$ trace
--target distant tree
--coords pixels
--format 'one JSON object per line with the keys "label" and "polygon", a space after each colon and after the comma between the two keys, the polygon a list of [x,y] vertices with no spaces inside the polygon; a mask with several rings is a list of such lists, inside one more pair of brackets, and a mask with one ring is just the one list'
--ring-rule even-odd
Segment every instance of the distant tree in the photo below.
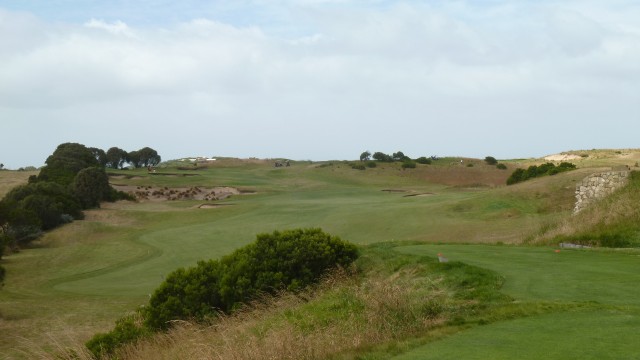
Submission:
{"label": "distant tree", "polygon": [[385,154],[381,152],[375,152],[372,157],[375,160],[383,162],[389,162],[393,161],[392,157],[387,154]]}
{"label": "distant tree", "polygon": [[112,147],[107,150],[106,154],[107,162],[107,167],[115,169],[123,168],[124,163],[128,162],[128,153],[124,150],[117,147]]}
{"label": "distant tree", "polygon": [[110,197],[112,191],[113,191],[109,184],[108,177],[104,169],[95,167],[81,170],[75,177],[71,188],[74,195],[84,209],[99,207],[101,201],[108,200]]}
{"label": "distant tree", "polygon": [[142,166],[141,157],[139,151],[132,151],[128,153],[127,158],[127,162],[135,168],[139,168]]}
{"label": "distant tree", "polygon": [[491,156],[486,156],[484,160],[488,165],[495,165],[499,162],[495,158]]}
{"label": "distant tree", "polygon": [[138,151],[139,157],[139,164],[145,167],[150,166],[154,166],[158,165],[161,161],[160,155],[158,155],[157,151],[153,149],[148,147],[144,147]]}
{"label": "distant tree", "polygon": [[371,153],[368,151],[364,151],[360,156],[360,161],[366,161],[370,160],[371,156]]}
{"label": "distant tree", "polygon": [[2,163],[0,163],[0,170],[4,169],[4,164]]}
{"label": "distant tree", "polygon": [[38,177],[38,181],[52,181],[64,186],[70,185],[76,174],[81,170],[88,167],[95,167],[100,165],[93,152],[82,144],[74,143],[65,143],[58,146],[54,153],[47,158],[46,165],[42,168]]}
{"label": "distant tree", "polygon": [[407,159],[409,159],[402,151],[399,151],[394,153],[393,152],[392,157],[393,161],[403,161]]}
{"label": "distant tree", "polygon": [[104,167],[106,167],[108,161],[107,156],[105,151],[101,149],[93,147],[88,148],[94,155],[94,156],[98,162],[99,166]]}

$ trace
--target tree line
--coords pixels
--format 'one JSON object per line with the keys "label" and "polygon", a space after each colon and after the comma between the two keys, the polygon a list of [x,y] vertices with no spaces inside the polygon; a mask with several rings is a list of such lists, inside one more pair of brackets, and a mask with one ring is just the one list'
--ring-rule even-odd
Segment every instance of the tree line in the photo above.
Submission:
{"label": "tree line", "polygon": [[[128,194],[116,191],[109,184],[106,167],[121,168],[126,161],[136,167],[156,165],[160,162],[160,157],[155,150],[147,147],[133,152],[127,152],[114,147],[106,151],[76,143],[65,143],[58,146],[54,152],[47,159],[39,174],[30,176],[27,184],[18,186],[9,191],[0,202],[0,258],[7,247],[16,250],[41,236],[43,232],[72,221],[85,218],[82,210],[99,207],[101,202],[123,199],[131,199]],[[5,271],[0,268],[0,283]]]}

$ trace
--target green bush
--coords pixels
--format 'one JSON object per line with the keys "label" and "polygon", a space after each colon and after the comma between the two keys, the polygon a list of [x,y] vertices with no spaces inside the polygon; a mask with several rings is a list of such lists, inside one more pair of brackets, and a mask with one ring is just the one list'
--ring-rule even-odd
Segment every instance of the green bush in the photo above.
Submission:
{"label": "green bush", "polygon": [[432,162],[432,160],[426,157],[423,156],[418,158],[415,161],[420,164],[431,164]]}
{"label": "green bush", "polygon": [[519,168],[515,170],[512,174],[507,180],[507,185],[511,185],[520,182],[528,180],[528,179],[548,175],[554,175],[562,172],[571,170],[576,169],[576,165],[567,162],[563,162],[557,166],[552,163],[546,163],[538,166],[534,165],[530,166],[526,170]]}
{"label": "green bush", "polygon": [[366,169],[365,165],[361,164],[352,164],[351,167],[352,169],[359,170],[366,170]]}
{"label": "green bush", "polygon": [[506,170],[507,168],[507,166],[505,164],[501,163],[497,164],[496,167],[497,169]]}
{"label": "green bush", "polygon": [[377,163],[374,161],[367,161],[365,165],[370,168],[375,168],[377,167]]}
{"label": "green bush", "polygon": [[495,158],[491,156],[486,156],[484,160],[488,165],[495,165],[499,162]]}
{"label": "green bush", "polygon": [[268,234],[259,234],[255,242],[239,249],[219,260],[200,261],[195,268],[179,269],[170,274],[165,281],[153,294],[145,311],[145,324],[152,329],[166,329],[172,319],[190,319],[201,320],[213,315],[220,311],[227,313],[262,294],[274,294],[282,290],[296,291],[316,282],[328,270],[335,267],[346,267],[357,258],[358,252],[356,246],[323,232],[319,229],[298,229]]}
{"label": "green bush", "polygon": [[124,344],[131,343],[147,335],[151,334],[151,332],[143,326],[139,319],[139,315],[134,315],[126,316],[118,320],[117,320],[115,328],[110,332],[97,334],[90,339],[85,345],[96,358],[101,358],[113,355],[118,347]]}
{"label": "green bush", "polygon": [[415,162],[411,160],[404,160],[404,161],[401,166],[402,166],[403,169],[411,169],[416,168],[416,162]]}

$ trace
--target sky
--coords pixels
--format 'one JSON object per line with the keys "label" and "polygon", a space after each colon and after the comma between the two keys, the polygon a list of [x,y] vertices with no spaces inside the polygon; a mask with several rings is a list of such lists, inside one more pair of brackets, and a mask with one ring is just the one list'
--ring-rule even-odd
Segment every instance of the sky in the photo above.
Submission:
{"label": "sky", "polygon": [[508,159],[539,157],[564,151],[600,148],[640,148],[640,0],[447,1],[333,0],[233,0],[207,1],[185,0],[0,0],[0,161],[6,167],[41,166],[60,143],[75,142],[106,150],[114,145],[130,152],[149,145],[166,160],[194,156],[224,156],[310,160],[357,159],[363,151],[391,153],[398,151],[415,158],[429,155]]}

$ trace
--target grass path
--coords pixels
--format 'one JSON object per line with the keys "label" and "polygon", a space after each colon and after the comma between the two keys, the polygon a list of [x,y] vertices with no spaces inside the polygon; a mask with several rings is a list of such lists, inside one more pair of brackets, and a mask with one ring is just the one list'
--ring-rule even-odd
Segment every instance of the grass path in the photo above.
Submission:
{"label": "grass path", "polygon": [[502,291],[522,303],[547,303],[575,305],[575,309],[560,313],[553,313],[493,323],[488,325],[475,327],[452,336],[426,345],[397,357],[397,359],[624,359],[640,359],[640,344],[637,340],[637,330],[640,325],[640,279],[640,251],[586,250],[564,250],[557,252],[550,248],[468,245],[420,245],[396,248],[400,252],[421,255],[436,256],[441,253],[453,261],[460,261],[496,271],[506,278]]}

